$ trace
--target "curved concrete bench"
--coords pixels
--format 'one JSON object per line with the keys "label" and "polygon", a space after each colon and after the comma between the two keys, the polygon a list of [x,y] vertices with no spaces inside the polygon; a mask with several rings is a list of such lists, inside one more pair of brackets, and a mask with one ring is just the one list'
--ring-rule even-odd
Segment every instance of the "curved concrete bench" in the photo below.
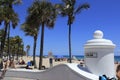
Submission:
{"label": "curved concrete bench", "polygon": [[[27,71],[23,70],[24,71],[19,70],[21,71],[17,70],[18,71],[14,70],[10,70],[6,73],[6,77],[8,76],[8,77],[12,76],[10,77],[18,77],[31,79],[46,80],[99,80],[99,76],[97,76],[91,73],[81,69],[78,67],[78,64],[72,63],[71,64],[69,63],[65,64],[58,65],[54,67],[41,72],[37,71],[31,72],[33,71],[28,70],[30,71],[25,70]],[[10,75],[11,74],[10,72],[12,72],[12,75]],[[8,79],[3,79],[6,80]],[[9,74],[9,75],[7,74],[10,73]]]}
{"label": "curved concrete bench", "polygon": [[45,71],[40,74],[41,78],[40,76],[40,80],[99,80],[99,77],[89,72],[87,72],[83,70],[81,70],[78,66],[78,64],[72,63],[73,64],[68,63],[66,64],[64,64],[58,65],[52,68]]}

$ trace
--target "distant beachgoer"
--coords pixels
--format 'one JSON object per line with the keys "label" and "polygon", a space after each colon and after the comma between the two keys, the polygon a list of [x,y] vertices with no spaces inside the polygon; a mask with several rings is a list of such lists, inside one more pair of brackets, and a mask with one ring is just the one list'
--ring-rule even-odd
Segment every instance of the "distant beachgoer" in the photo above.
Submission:
{"label": "distant beachgoer", "polygon": [[49,58],[50,67],[53,67],[53,58]]}
{"label": "distant beachgoer", "polygon": [[14,60],[10,60],[9,67],[11,68],[15,68],[15,65]]}
{"label": "distant beachgoer", "polygon": [[9,59],[6,57],[4,57],[3,60],[5,62]]}
{"label": "distant beachgoer", "polygon": [[80,66],[83,66],[85,64],[82,62],[80,62]]}
{"label": "distant beachgoer", "polygon": [[30,65],[26,65],[26,69],[33,69],[28,66]]}
{"label": "distant beachgoer", "polygon": [[4,70],[7,69],[8,63],[8,61],[6,61],[4,65]]}
{"label": "distant beachgoer", "polygon": [[24,68],[29,69],[33,69],[29,67],[33,65],[32,64],[31,61],[28,61],[26,67]]}
{"label": "distant beachgoer", "polygon": [[116,75],[118,79],[119,80],[120,80],[120,64],[119,64],[116,69]]}
{"label": "distant beachgoer", "polygon": [[53,53],[51,52],[48,53],[49,60],[50,68],[53,67]]}
{"label": "distant beachgoer", "polygon": [[26,62],[22,59],[19,63],[19,64],[24,65],[25,63]]}
{"label": "distant beachgoer", "polygon": [[32,66],[32,65],[31,61],[28,61],[27,64],[28,66]]}

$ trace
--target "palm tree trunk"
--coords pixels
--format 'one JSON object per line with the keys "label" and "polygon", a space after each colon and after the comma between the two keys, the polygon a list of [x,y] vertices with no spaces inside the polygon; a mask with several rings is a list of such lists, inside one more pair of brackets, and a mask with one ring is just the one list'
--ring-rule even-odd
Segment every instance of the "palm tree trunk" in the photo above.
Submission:
{"label": "palm tree trunk", "polygon": [[17,61],[18,59],[19,54],[18,56],[19,53],[19,49],[20,43],[18,43],[17,55]]}
{"label": "palm tree trunk", "polygon": [[42,63],[43,51],[44,39],[44,22],[42,23],[42,27],[41,31],[42,29],[41,33],[41,37],[40,50],[39,63],[39,70],[42,69]]}
{"label": "palm tree trunk", "polygon": [[34,68],[37,68],[36,63],[35,54],[36,56],[36,45],[37,37],[34,37],[34,41],[33,54],[33,58]]}
{"label": "palm tree trunk", "polygon": [[13,49],[14,47],[13,54],[13,61],[15,57],[15,44],[14,46]]}
{"label": "palm tree trunk", "polygon": [[24,45],[23,43],[22,52],[22,57],[24,53]]}
{"label": "palm tree trunk", "polygon": [[10,52],[9,40],[10,32],[10,24],[9,22],[8,31],[8,53],[9,59],[11,59],[10,55],[9,51]]}
{"label": "palm tree trunk", "polygon": [[5,30],[3,38],[1,45],[1,51],[0,49],[1,53],[0,57],[1,59],[3,55],[3,51],[5,43],[6,36],[7,32],[7,28],[8,24],[6,22],[5,26]]}
{"label": "palm tree trunk", "polygon": [[69,55],[70,63],[72,63],[71,58],[72,54],[71,53],[71,24],[69,24],[69,32],[68,36],[69,40]]}

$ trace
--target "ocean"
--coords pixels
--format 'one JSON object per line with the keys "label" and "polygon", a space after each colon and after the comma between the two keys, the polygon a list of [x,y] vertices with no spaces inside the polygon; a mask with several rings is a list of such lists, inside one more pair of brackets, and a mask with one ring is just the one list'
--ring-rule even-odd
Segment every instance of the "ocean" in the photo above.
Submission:
{"label": "ocean", "polygon": [[120,56],[114,56],[115,61],[116,61],[120,62]]}
{"label": "ocean", "polygon": [[[84,56],[82,55],[72,55],[74,56],[79,60],[84,59]],[[115,62],[120,62],[120,56],[114,56]],[[69,56],[67,55],[53,55],[56,57],[57,56],[67,58],[69,58]]]}

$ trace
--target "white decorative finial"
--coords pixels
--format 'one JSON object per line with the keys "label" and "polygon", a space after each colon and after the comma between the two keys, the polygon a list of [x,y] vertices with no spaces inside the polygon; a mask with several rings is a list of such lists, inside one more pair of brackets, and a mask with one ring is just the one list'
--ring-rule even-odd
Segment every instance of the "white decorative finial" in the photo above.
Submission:
{"label": "white decorative finial", "polygon": [[97,39],[102,39],[103,37],[103,32],[99,30],[96,30],[94,33],[94,38]]}

